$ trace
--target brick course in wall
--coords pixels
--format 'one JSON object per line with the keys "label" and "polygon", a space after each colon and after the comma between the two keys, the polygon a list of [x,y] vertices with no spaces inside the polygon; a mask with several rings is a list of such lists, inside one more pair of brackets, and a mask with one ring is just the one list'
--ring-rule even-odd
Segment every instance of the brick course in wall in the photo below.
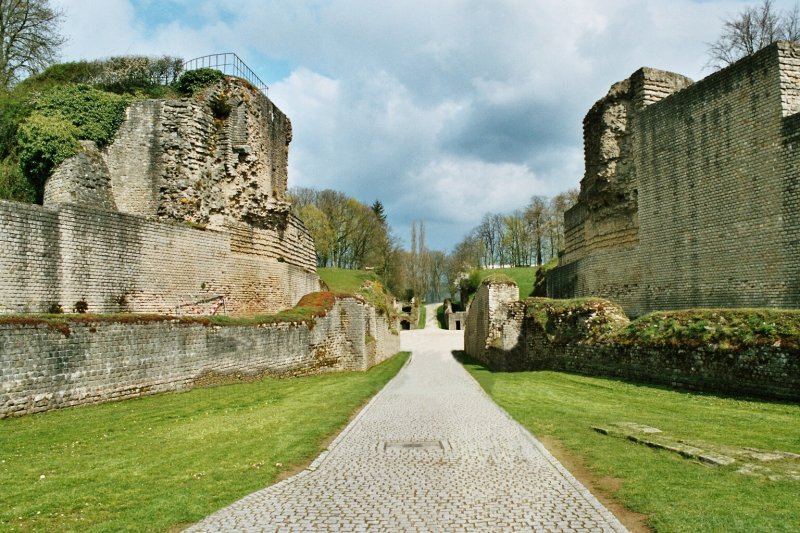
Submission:
{"label": "brick course in wall", "polygon": [[124,323],[104,321],[70,324],[68,335],[45,324],[33,325],[0,324],[0,418],[35,413],[57,408],[135,397],[161,392],[184,390],[197,384],[216,383],[263,375],[295,375],[333,371],[363,371],[398,352],[400,348],[395,324],[391,324],[371,306],[353,298],[339,298],[325,317],[317,317],[311,325],[303,323],[282,323],[254,326],[212,326],[174,321]]}
{"label": "brick course in wall", "polygon": [[564,371],[590,375],[615,377],[694,390],[800,401],[800,351],[773,346],[759,346],[736,350],[713,347],[685,348],[656,347],[616,344],[610,341],[588,342],[582,339],[552,339],[533,318],[527,315],[526,303],[517,299],[507,284],[495,286],[486,282],[479,290],[470,308],[465,335],[465,352],[491,369],[507,371],[542,370]]}
{"label": "brick course in wall", "polygon": [[[45,312],[55,302],[68,311],[80,300],[87,301],[90,313],[137,312],[179,314],[209,314],[213,312],[228,314],[273,313],[293,306],[306,294],[319,290],[318,275],[308,264],[308,236],[304,227],[292,217],[282,237],[274,232],[249,228],[250,240],[263,244],[249,248],[231,233],[193,228],[182,224],[153,221],[139,216],[93,209],[83,206],[60,205],[53,209],[0,200],[0,313]],[[292,263],[299,257],[300,264]]]}
{"label": "brick course in wall", "polygon": [[[654,310],[700,307],[775,307],[792,308],[800,306],[800,219],[798,215],[800,192],[800,121],[795,114],[800,108],[800,45],[781,42],[693,84],[678,75],[643,68],[593,107],[585,122],[586,174],[582,182],[579,203],[565,216],[566,248],[557,267],[547,275],[549,297],[601,296],[620,303],[629,315],[636,316]],[[612,112],[619,106],[625,114]]]}

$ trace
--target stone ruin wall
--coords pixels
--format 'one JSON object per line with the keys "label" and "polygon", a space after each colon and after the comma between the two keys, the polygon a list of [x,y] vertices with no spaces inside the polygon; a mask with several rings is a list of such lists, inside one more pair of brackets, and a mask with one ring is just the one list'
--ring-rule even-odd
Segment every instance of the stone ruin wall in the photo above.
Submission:
{"label": "stone ruin wall", "polygon": [[548,294],[552,297],[602,296],[620,303],[633,317],[652,310],[697,307],[800,307],[798,236],[798,111],[800,107],[800,46],[782,41],[694,84],[679,75],[647,69],[638,70],[630,79],[615,85],[590,111],[584,123],[586,171],[578,204],[565,214],[566,248],[556,269],[548,275]]}
{"label": "stone ruin wall", "polygon": [[[56,304],[71,313],[78,302],[85,302],[90,313],[134,312],[175,315],[270,314],[295,306],[304,295],[320,290],[313,241],[300,220],[291,213],[286,198],[288,145],[291,139],[291,122],[268,99],[244,81],[228,78],[202,92],[198,97],[176,101],[145,100],[132,103],[114,142],[100,151],[92,142],[82,142],[82,152],[61,164],[46,183],[44,207],[0,200],[0,313],[43,313]],[[75,405],[120,399],[267,374],[299,374],[366,369],[399,351],[398,326],[359,299],[339,298],[330,312],[309,324],[281,323],[257,326],[214,326],[163,319],[133,318],[67,322],[68,333],[17,316],[0,323],[0,418]]]}
{"label": "stone ruin wall", "polygon": [[294,306],[303,295],[319,290],[313,241],[300,220],[292,214],[286,198],[288,145],[291,140],[291,125],[287,117],[258,91],[242,80],[227,78],[190,99],[136,101],[129,108],[113,144],[100,151],[90,142],[82,142],[83,152],[59,165],[46,184],[44,208],[0,201],[0,279],[0,312],[45,312],[54,303],[70,311],[77,301],[87,301],[90,312],[143,312],[177,314],[231,314],[272,313]]}
{"label": "stone ruin wall", "polygon": [[0,418],[36,413],[58,408],[132,398],[161,392],[185,390],[200,385],[235,382],[265,375],[297,375],[336,371],[363,371],[399,352],[399,337],[390,330],[397,327],[371,307],[352,297],[339,298],[326,316],[316,318],[311,325],[303,323],[281,323],[256,326],[213,326],[180,322],[174,320],[133,323],[106,321],[70,323],[69,335],[43,324],[0,324]]}
{"label": "stone ruin wall", "polygon": [[[609,339],[592,343],[581,340],[579,332],[571,331],[569,338],[554,338],[528,315],[529,307],[537,305],[530,300],[519,301],[517,285],[510,283],[494,283],[490,281],[483,283],[476,294],[468,314],[464,348],[467,354],[494,371],[525,371],[546,370],[571,372],[588,375],[614,377],[684,389],[796,401],[800,399],[800,359],[797,349],[769,346],[750,347],[738,350],[728,350],[717,347],[654,347],[618,344]],[[610,306],[601,311],[621,324],[628,323],[617,306]],[[586,322],[591,321],[595,316],[587,313]]]}
{"label": "stone ruin wall", "polygon": [[293,306],[306,294],[320,290],[318,275],[306,265],[279,261],[276,257],[296,257],[309,239],[301,224],[287,228],[281,240],[273,233],[251,229],[243,234],[193,228],[184,224],[156,222],[137,216],[67,204],[52,208],[0,201],[0,303],[0,313],[44,313],[56,302],[70,313],[77,301],[85,301],[91,313],[130,312],[176,314],[236,314],[273,313]]}
{"label": "stone ruin wall", "polygon": [[515,282],[498,282],[487,279],[482,282],[471,302],[465,323],[464,332],[464,345],[466,353],[477,360],[487,363],[489,354],[494,350],[511,350],[517,345],[521,331],[521,318],[516,307],[511,303],[519,301],[519,289]]}

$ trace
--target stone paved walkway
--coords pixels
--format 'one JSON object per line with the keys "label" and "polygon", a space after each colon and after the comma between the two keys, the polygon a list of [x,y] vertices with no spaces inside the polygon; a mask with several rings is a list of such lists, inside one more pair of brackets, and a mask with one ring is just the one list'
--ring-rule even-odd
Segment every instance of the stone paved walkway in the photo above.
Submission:
{"label": "stone paved walkway", "polygon": [[[625,531],[624,527],[525,430],[498,408],[453,358],[450,351],[463,348],[462,333],[429,328],[402,333],[403,349],[414,352],[410,363],[372,401],[309,468],[294,477],[246,497],[190,528],[189,532],[234,531]],[[435,316],[432,308],[428,313],[430,326]]]}

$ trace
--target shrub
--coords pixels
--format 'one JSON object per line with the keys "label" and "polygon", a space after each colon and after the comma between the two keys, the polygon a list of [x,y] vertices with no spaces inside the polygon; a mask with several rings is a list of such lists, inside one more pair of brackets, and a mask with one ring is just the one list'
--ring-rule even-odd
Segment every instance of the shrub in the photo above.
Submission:
{"label": "shrub", "polygon": [[19,91],[4,91],[0,90],[0,159],[4,159],[13,153],[16,149],[17,133],[20,123],[24,121],[33,111],[33,107],[30,103],[28,97]]}
{"label": "shrub", "polygon": [[136,56],[118,56],[103,60],[73,62],[54,65],[37,75],[25,80],[18,86],[26,91],[45,91],[55,86],[71,84],[89,84],[117,94],[141,94],[151,97],[160,97],[166,90],[165,85],[176,81],[182,69],[183,62],[182,58],[168,56],[158,57]]}
{"label": "shrub", "polygon": [[37,75],[29,77],[18,85],[18,88],[24,92],[32,92],[36,91],[41,92],[46,91],[56,86],[60,86],[70,84],[79,84],[92,83],[99,75],[102,69],[102,62],[94,61],[80,61],[57,64],[51,66]]}
{"label": "shrub", "polygon": [[88,310],[88,304],[84,299],[77,301],[74,306],[74,311],[80,314],[85,314]]}
{"label": "shrub", "polygon": [[534,325],[540,328],[553,344],[564,344],[572,342],[593,342],[606,339],[620,329],[628,325],[629,321],[622,308],[610,301],[598,298],[583,298],[562,300],[533,297],[524,300],[526,309],[526,317],[530,319]]}
{"label": "shrub", "polygon": [[37,110],[44,115],[60,115],[69,119],[78,129],[77,138],[95,141],[100,146],[109,144],[112,140],[124,118],[124,113],[130,100],[125,97],[96,89],[87,85],[68,85],[55,88],[43,94],[37,101],[35,105]]}
{"label": "shrub", "polygon": [[8,157],[0,162],[0,199],[17,201],[27,203],[34,203],[37,198],[37,193],[36,189],[26,177],[21,170],[19,162],[16,157]]}
{"label": "shrub", "polygon": [[176,83],[175,88],[181,93],[185,95],[192,95],[198,90],[213,84],[224,78],[224,74],[216,69],[205,68],[185,72],[180,77]]}
{"label": "shrub", "polygon": [[41,200],[44,183],[54,167],[66,159],[78,153],[81,147],[76,139],[80,130],[60,115],[48,116],[36,112],[30,116],[20,128],[18,134],[18,139],[20,150],[20,164],[21,168],[37,191],[38,200]]}
{"label": "shrub", "polygon": [[181,58],[166,56],[158,58],[143,56],[118,56],[99,62],[100,70],[93,82],[104,89],[115,93],[124,94],[144,93],[151,96],[168,83],[174,83],[182,69],[183,62]]}

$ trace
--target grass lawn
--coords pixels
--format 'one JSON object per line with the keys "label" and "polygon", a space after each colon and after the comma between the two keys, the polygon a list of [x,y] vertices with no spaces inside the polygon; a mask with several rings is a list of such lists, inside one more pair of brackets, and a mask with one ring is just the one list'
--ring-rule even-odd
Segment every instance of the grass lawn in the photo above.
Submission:
{"label": "grass lawn", "polygon": [[596,433],[590,427],[618,422],[634,422],[656,427],[677,438],[723,445],[800,453],[800,405],[741,400],[680,392],[604,379],[551,372],[492,373],[479,365],[467,361],[466,367],[498,404],[538,437],[556,439],[571,454],[579,457],[598,482],[596,488],[612,495],[629,509],[648,516],[648,524],[658,532],[713,532],[798,531],[800,521],[800,480],[773,480],[736,473],[739,462],[726,467],[712,467],[682,458],[676,454]]}
{"label": "grass lawn", "polygon": [[426,318],[427,310],[425,305],[422,303],[419,307],[419,312],[418,327],[419,329],[423,329],[425,327],[426,323]]}
{"label": "grass lawn", "polygon": [[379,390],[402,366],[409,355],[401,354],[363,373],[344,373],[282,379],[267,378],[259,382],[197,389],[185,393],[156,395],[140,399],[54,411],[0,422],[0,531],[164,531],[194,522],[247,494],[271,484],[281,475],[301,467],[317,456],[327,439],[342,429],[355,410]]}
{"label": "grass lawn", "polygon": [[536,267],[512,267],[508,268],[484,269],[478,270],[480,281],[492,274],[503,274],[514,280],[518,285],[521,298],[527,297],[533,289]]}
{"label": "grass lawn", "polygon": [[318,268],[317,272],[322,279],[328,286],[332,292],[351,294],[357,294],[365,281],[374,281],[378,280],[378,276],[374,272],[370,272],[363,270],[359,270],[336,268]]}

